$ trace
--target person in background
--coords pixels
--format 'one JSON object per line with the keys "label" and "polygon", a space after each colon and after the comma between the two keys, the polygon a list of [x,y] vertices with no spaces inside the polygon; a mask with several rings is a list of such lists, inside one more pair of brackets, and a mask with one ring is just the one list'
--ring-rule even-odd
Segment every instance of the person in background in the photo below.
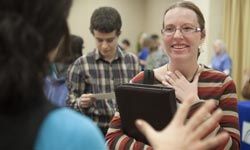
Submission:
{"label": "person in background", "polygon": [[214,43],[213,45],[215,54],[212,58],[211,64],[213,69],[218,70],[225,73],[226,75],[230,75],[232,70],[232,63],[231,59],[226,50],[226,47],[222,40],[217,39]]}
{"label": "person in background", "polygon": [[[213,99],[216,103],[216,108],[220,108],[222,110],[223,114],[222,118],[219,123],[209,130],[207,130],[203,136],[204,139],[211,137],[223,132],[226,132],[230,135],[228,139],[218,145],[213,149],[231,149],[238,150],[240,147],[240,138],[237,102],[236,87],[231,77],[221,72],[212,69],[198,63],[198,57],[200,52],[199,48],[205,39],[206,34],[205,31],[205,21],[202,13],[196,5],[189,1],[183,1],[172,4],[165,12],[163,21],[162,32],[163,43],[165,50],[169,57],[169,63],[161,67],[151,70],[151,74],[153,74],[152,80],[154,84],[162,84],[162,86],[166,86],[175,89],[176,102],[181,105],[192,92],[194,95],[190,112],[187,118],[191,118],[196,110],[208,100]],[[122,129],[121,119],[118,111],[116,113],[110,124],[110,127],[106,136],[106,142],[110,149],[121,149],[125,147],[133,149],[150,149],[152,145],[147,145],[125,134]],[[150,80],[145,78],[147,72],[141,72],[131,80],[131,83],[143,83],[144,80]],[[182,136],[181,132],[178,136]],[[185,141],[178,141],[181,143]]]}
{"label": "person in background", "polygon": [[143,32],[141,32],[138,36],[138,38],[136,44],[136,49],[137,55],[139,53],[142,48],[142,40],[147,37],[147,33]]}
{"label": "person in background", "polygon": [[153,41],[152,40],[148,34],[144,33],[143,32],[139,40],[140,48],[140,50],[138,54],[139,62],[142,72],[144,69],[146,64],[146,60],[150,52],[150,49]]}
{"label": "person in background", "polygon": [[90,30],[95,40],[96,44],[96,48],[92,51],[76,60],[69,71],[67,79],[67,83],[69,92],[67,103],[70,107],[82,113],[87,115],[94,121],[95,121],[102,131],[105,136],[107,130],[109,126],[109,123],[114,114],[117,107],[115,97],[103,97],[95,98],[95,94],[100,93],[113,93],[116,86],[122,83],[128,83],[139,71],[139,66],[137,58],[133,55],[129,53],[124,53],[118,45],[118,40],[121,33],[121,28],[122,24],[121,17],[118,11],[111,7],[102,7],[95,9],[91,17],[90,24]]}
{"label": "person in background", "polygon": [[243,82],[243,86],[241,91],[242,95],[245,99],[250,100],[250,69],[245,69],[244,71]]}
{"label": "person in background", "polygon": [[153,42],[151,47],[150,50],[149,56],[147,57],[146,62],[145,68],[148,70],[151,70],[162,66],[168,63],[168,57],[165,53],[161,46],[161,44],[159,40],[160,40],[158,35],[156,34],[152,34],[151,36],[152,42]]}
{"label": "person in background", "polygon": [[130,43],[128,39],[123,39],[120,46],[121,46],[121,49],[126,52],[129,51],[130,45]]}
{"label": "person in background", "polygon": [[2,87],[0,94],[0,150],[29,150],[33,149],[38,150],[65,150],[95,149],[102,150],[106,149],[104,140],[100,131],[94,123],[89,119],[68,108],[59,108],[54,106],[49,102],[44,94],[44,79],[47,74],[49,64],[54,60],[59,42],[64,37],[69,36],[68,30],[67,19],[72,1],[68,0],[1,0],[0,3],[0,66],[1,70],[0,75],[0,84]]}
{"label": "person in background", "polygon": [[[84,46],[83,40],[81,37],[74,35],[69,36],[71,37],[64,37],[60,43],[58,49],[59,49],[54,61],[50,66],[50,72],[48,76],[46,77],[44,86],[45,94],[50,101],[54,104],[61,107],[66,106],[66,101],[68,93],[68,90],[65,82],[66,82],[67,71],[71,64],[78,58],[82,55],[82,50]],[[70,42],[67,46],[65,41],[69,40]]]}
{"label": "person in background", "polygon": [[70,41],[71,50],[73,58],[72,56],[72,63],[78,58],[82,56],[83,53],[82,53],[85,47],[84,39],[81,37],[77,35],[72,34],[70,37],[71,40]]}

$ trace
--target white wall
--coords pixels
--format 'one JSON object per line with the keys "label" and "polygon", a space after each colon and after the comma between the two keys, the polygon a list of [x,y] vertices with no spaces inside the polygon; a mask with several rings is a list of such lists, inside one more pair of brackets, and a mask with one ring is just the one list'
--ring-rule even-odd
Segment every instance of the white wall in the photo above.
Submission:
{"label": "white wall", "polygon": [[208,43],[210,55],[208,56],[209,58],[213,56],[211,55],[214,55],[214,53],[212,45],[215,40],[219,38],[222,38],[223,30],[223,20],[224,4],[224,0],[210,0],[210,9],[209,14],[210,20],[209,24],[210,28],[209,32],[210,36]]}
{"label": "white wall", "polygon": [[166,9],[173,3],[181,0],[146,0],[145,5],[145,16],[146,14],[145,21],[145,31],[149,33],[154,33],[159,35],[161,34],[160,30],[162,29],[163,16]]}
{"label": "white wall", "polygon": [[210,28],[209,24],[210,20],[209,16],[210,0],[188,0],[191,1],[197,5],[200,9],[202,12],[204,16],[205,21],[206,37],[204,43],[202,45],[201,50],[201,54],[199,58],[199,61],[200,63],[209,64],[209,56],[210,54],[208,46],[208,42],[210,35],[209,27]]}
{"label": "white wall", "polygon": [[196,4],[199,7],[203,14],[206,22],[206,27],[205,25],[206,31],[206,38],[204,43],[202,46],[202,52],[198,62],[200,62],[204,64],[210,65],[212,55],[214,54],[212,45],[214,40],[221,37],[222,33],[222,29],[223,13],[223,0],[189,0]]}
{"label": "white wall", "polygon": [[137,39],[138,34],[144,30],[144,22],[145,18],[144,9],[144,0],[74,0],[74,3],[68,20],[69,22],[70,29],[73,34],[75,34],[79,35],[84,38],[85,42],[85,47],[87,47],[83,50],[86,52],[93,49],[95,46],[94,38],[92,36],[89,30],[90,22],[90,18],[93,11],[97,8],[103,6],[109,6],[113,7],[117,9],[121,15],[123,24],[122,27],[122,33],[120,37],[120,40],[124,38],[128,38],[131,42],[132,43],[132,47],[136,47],[135,46]]}

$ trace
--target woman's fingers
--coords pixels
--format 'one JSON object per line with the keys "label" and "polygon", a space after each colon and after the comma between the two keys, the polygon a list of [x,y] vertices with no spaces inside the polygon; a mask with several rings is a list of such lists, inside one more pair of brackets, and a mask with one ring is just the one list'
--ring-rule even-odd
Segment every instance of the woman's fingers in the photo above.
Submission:
{"label": "woman's fingers", "polygon": [[167,74],[170,78],[174,80],[174,81],[178,79],[178,77],[175,73],[168,71]]}
{"label": "woman's fingers", "polygon": [[170,85],[174,86],[175,84],[175,80],[170,77],[169,75],[165,75],[165,79]]}
{"label": "woman's fingers", "polygon": [[198,83],[199,78],[200,74],[201,73],[197,73],[195,76],[195,77],[192,83]]}
{"label": "woman's fingers", "polygon": [[176,70],[175,73],[177,77],[181,79],[185,78],[180,71]]}
{"label": "woman's fingers", "polygon": [[173,88],[175,88],[173,86],[166,81],[162,81],[162,84],[168,87]]}

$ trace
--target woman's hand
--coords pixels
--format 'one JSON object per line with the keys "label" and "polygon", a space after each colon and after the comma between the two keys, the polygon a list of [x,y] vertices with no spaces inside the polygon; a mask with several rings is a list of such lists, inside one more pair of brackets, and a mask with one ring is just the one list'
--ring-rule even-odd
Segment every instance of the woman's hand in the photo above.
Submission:
{"label": "woman's hand", "polygon": [[192,93],[196,96],[195,97],[194,101],[199,99],[198,94],[198,81],[200,73],[196,74],[192,82],[190,83],[179,71],[171,72],[169,70],[165,76],[165,80],[162,81],[162,84],[166,86],[171,87],[174,89],[175,89],[175,94],[178,100],[179,99],[182,103],[186,98],[188,94],[189,96],[191,92]]}
{"label": "woman's hand", "polygon": [[229,137],[228,133],[223,133],[209,137],[203,138],[206,136],[207,132],[211,130],[216,126],[223,115],[221,110],[217,109],[208,119],[206,115],[216,107],[214,101],[208,101],[189,119],[187,123],[185,123],[188,112],[191,104],[195,96],[193,96],[190,98],[185,100],[178,110],[175,116],[171,122],[166,128],[161,131],[157,131],[152,128],[148,123],[142,120],[137,120],[136,125],[140,131],[144,134],[153,148],[157,150],[200,150],[213,149],[221,143],[226,142]]}

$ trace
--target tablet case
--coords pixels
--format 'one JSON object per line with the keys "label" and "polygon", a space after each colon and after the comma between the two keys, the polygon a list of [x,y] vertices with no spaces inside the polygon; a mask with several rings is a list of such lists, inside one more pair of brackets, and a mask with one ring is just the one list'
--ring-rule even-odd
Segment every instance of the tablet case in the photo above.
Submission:
{"label": "tablet case", "polygon": [[116,87],[115,91],[117,103],[121,118],[122,126],[124,133],[133,138],[146,144],[149,144],[145,137],[142,135],[135,125],[135,120],[140,118],[146,120],[152,126],[157,130],[162,130],[171,120],[177,108],[176,104],[175,93],[174,89],[162,86],[151,85],[141,84],[132,84],[121,84],[120,86]]}

